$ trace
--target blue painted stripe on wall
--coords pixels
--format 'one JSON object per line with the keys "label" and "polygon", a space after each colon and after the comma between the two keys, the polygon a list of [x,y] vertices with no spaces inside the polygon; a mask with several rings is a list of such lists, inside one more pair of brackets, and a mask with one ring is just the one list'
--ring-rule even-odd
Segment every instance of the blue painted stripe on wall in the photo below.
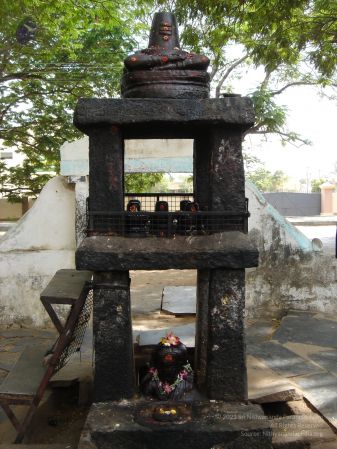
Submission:
{"label": "blue painted stripe on wall", "polygon": [[[126,159],[125,164],[125,172],[132,173],[160,172],[179,173],[193,173],[193,161],[191,157],[183,157],[181,158],[155,158],[133,159]],[[88,175],[89,171],[89,165],[88,160],[63,160],[61,163],[61,174],[65,176],[79,176]]]}

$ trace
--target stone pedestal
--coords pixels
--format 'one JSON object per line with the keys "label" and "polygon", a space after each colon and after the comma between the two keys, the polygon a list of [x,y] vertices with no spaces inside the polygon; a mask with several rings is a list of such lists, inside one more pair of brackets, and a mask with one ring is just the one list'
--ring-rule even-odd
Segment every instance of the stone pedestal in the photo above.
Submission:
{"label": "stone pedestal", "polygon": [[182,415],[182,420],[175,422],[157,422],[152,417],[154,407],[163,407],[163,402],[124,401],[120,403],[108,403],[94,404],[91,408],[78,448],[83,449],[183,449],[209,449],[213,448],[230,449],[272,449],[271,441],[272,434],[268,420],[264,415],[260,407],[255,405],[226,404],[222,402],[200,402],[186,403],[180,402],[171,404]]}

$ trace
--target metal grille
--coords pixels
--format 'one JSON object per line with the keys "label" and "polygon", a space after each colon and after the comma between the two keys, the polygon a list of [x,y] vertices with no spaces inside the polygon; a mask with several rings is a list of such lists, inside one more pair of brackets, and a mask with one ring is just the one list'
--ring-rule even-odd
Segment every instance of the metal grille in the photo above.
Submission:
{"label": "metal grille", "polygon": [[247,224],[248,214],[241,214],[217,212],[193,212],[195,213],[183,212],[168,213],[162,212],[136,212],[132,213],[124,212],[117,212],[113,213],[91,213],[89,217],[88,235],[115,235],[144,237],[151,236],[169,237],[177,235],[202,235],[225,231],[232,231],[236,230],[246,232]]}
{"label": "metal grille", "polygon": [[168,204],[168,211],[180,211],[180,201],[184,200],[188,200],[193,201],[193,193],[143,193],[139,194],[135,193],[126,193],[125,196],[125,210],[127,207],[127,205],[130,200],[137,200],[141,202],[141,211],[154,212],[156,203],[156,202],[161,201],[166,201]]}
{"label": "metal grille", "polygon": [[[166,237],[197,235],[204,235],[226,231],[235,231],[248,232],[248,200],[246,199],[245,212],[225,211],[191,211],[181,210],[183,200],[193,201],[193,194],[175,194],[125,194],[125,211],[117,212],[111,212],[105,211],[101,212],[89,211],[87,218],[87,235],[119,235],[127,237],[149,237],[153,236]],[[158,202],[167,201],[166,210],[153,212],[158,208]],[[131,212],[127,210],[131,200],[138,205],[135,211]]]}
{"label": "metal grille", "polygon": [[75,324],[74,330],[72,334],[70,343],[66,346],[62,353],[56,366],[55,373],[59,370],[65,365],[72,354],[79,351],[81,347],[86,329],[92,312],[93,304],[93,291],[94,290],[90,289],[84,302],[82,309],[79,314],[78,318]]}

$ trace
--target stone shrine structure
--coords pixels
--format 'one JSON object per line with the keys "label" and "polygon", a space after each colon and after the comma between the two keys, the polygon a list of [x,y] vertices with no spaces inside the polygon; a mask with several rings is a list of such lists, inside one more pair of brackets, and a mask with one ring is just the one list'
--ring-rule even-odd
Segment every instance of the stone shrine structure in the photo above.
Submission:
{"label": "stone shrine structure", "polygon": [[[89,136],[89,233],[76,251],[76,265],[79,270],[94,271],[94,342],[95,348],[94,401],[80,445],[81,448],[123,448],[176,449],[189,448],[208,449],[221,444],[228,449],[271,449],[271,434],[268,423],[259,407],[247,404],[247,382],[245,358],[244,309],[245,268],[258,266],[258,252],[250,242],[247,233],[248,210],[245,195],[243,160],[241,151],[242,133],[254,124],[254,113],[250,99],[236,96],[217,99],[208,99],[208,58],[180,51],[175,18],[169,13],[157,13],[154,19],[149,48],[125,59],[126,68],[122,83],[123,99],[80,99],[76,108],[74,122],[76,127]],[[196,345],[193,368],[196,376],[194,394],[171,404],[177,412],[177,421],[164,423],[156,421],[152,416],[159,403],[140,397],[133,350],[129,270],[198,269]],[[194,138],[194,200],[200,208],[197,212],[168,211],[158,212],[137,209],[136,213],[125,211],[124,170],[124,140],[129,139],[151,139],[156,138]],[[131,219],[139,234],[129,238],[127,226]]]}

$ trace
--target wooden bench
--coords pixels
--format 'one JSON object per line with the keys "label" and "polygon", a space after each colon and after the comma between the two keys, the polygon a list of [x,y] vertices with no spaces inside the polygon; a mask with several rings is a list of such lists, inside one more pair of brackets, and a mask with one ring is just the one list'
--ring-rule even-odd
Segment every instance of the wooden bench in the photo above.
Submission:
{"label": "wooden bench", "polygon": [[[0,386],[0,404],[18,433],[14,443],[20,443],[43,396],[45,390],[52,376],[65,365],[71,354],[79,350],[92,309],[92,297],[91,282],[92,273],[87,271],[65,270],[59,270],[52,279],[41,295],[41,300],[57,330],[59,334],[57,339],[53,345],[41,344],[26,347],[13,368]],[[69,313],[64,324],[53,307],[56,304],[67,304],[71,306]],[[28,405],[29,409],[22,422],[18,420],[11,407],[13,405]]]}

